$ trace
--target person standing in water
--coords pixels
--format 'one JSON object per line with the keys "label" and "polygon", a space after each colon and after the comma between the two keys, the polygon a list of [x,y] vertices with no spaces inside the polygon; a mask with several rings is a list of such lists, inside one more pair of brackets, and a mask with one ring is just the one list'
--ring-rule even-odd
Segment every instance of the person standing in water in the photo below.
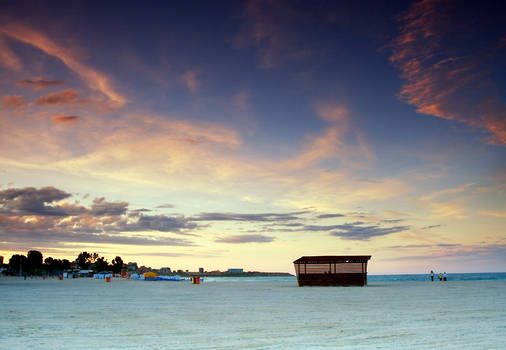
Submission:
{"label": "person standing in water", "polygon": [[441,282],[443,277],[443,276],[440,272],[438,276],[438,277]]}
{"label": "person standing in water", "polygon": [[434,281],[434,273],[432,269],[430,272],[430,275],[431,281]]}
{"label": "person standing in water", "polygon": [[447,274],[445,271],[443,274],[443,280],[446,281],[447,281]]}

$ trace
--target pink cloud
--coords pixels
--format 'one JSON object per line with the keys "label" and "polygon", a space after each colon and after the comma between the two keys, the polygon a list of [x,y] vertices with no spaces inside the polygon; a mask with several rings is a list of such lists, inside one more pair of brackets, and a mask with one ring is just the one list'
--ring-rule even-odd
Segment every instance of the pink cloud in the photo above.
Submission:
{"label": "pink cloud", "polygon": [[399,36],[393,41],[390,61],[398,67],[405,82],[399,94],[401,99],[417,107],[417,112],[449,120],[455,120],[488,131],[491,135],[487,141],[494,144],[506,144],[506,110],[493,79],[489,63],[493,61],[499,51],[504,49],[504,38],[496,38],[486,43],[480,42],[474,51],[472,39],[466,40],[466,45],[462,45],[463,38],[472,38],[474,27],[485,24],[478,22],[473,25],[466,22],[466,16],[459,16],[453,12],[448,11],[448,6],[442,2],[429,0],[414,3],[405,15],[400,18],[402,27]]}
{"label": "pink cloud", "polygon": [[197,69],[193,69],[195,70],[189,70],[184,73],[181,77],[181,79],[187,88],[192,92],[197,92],[201,85],[200,79],[199,81],[198,77],[201,72]]}
{"label": "pink cloud", "polygon": [[20,60],[17,56],[9,47],[6,43],[4,39],[0,36],[0,64],[7,68],[8,68],[15,71],[21,71],[23,67],[23,66]]}
{"label": "pink cloud", "polygon": [[341,121],[342,122],[347,121],[349,112],[345,107],[338,105],[332,105],[325,104],[317,106],[317,114],[322,118],[330,122],[337,122]]}
{"label": "pink cloud", "polygon": [[34,90],[40,90],[53,86],[63,85],[63,81],[59,80],[46,80],[41,78],[37,78],[32,80],[27,79],[18,81],[17,85],[21,87],[28,87],[33,89]]}
{"label": "pink cloud", "polygon": [[2,97],[2,104],[4,108],[9,109],[15,109],[26,105],[26,102],[22,96],[16,95],[7,95]]}
{"label": "pink cloud", "polygon": [[53,93],[39,97],[36,103],[39,106],[53,106],[66,104],[70,104],[74,103],[79,95],[75,90],[71,89],[67,89],[59,92]]}
{"label": "pink cloud", "polygon": [[118,108],[123,106],[128,101],[125,97],[116,91],[109,79],[106,75],[94,69],[89,67],[78,60],[75,55],[67,49],[59,45],[53,40],[44,34],[32,28],[20,23],[8,22],[0,27],[0,34],[7,36],[37,48],[49,55],[57,58],[65,64],[70,69],[79,75],[86,83],[90,89],[100,92],[107,97],[109,106]]}

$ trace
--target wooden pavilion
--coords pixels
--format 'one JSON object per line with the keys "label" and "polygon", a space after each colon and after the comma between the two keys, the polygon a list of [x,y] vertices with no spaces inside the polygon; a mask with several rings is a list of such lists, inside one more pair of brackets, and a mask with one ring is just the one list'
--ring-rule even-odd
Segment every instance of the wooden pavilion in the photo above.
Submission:
{"label": "wooden pavilion", "polygon": [[306,286],[363,286],[367,284],[367,263],[371,256],[303,256],[293,262],[295,267],[299,287]]}

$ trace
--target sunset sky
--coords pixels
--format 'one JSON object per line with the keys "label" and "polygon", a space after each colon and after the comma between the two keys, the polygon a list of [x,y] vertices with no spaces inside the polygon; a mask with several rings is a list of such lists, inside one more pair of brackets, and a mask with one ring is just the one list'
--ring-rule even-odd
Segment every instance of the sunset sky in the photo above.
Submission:
{"label": "sunset sky", "polygon": [[0,5],[0,253],[8,263],[9,256],[35,249],[47,256],[72,259],[85,250],[157,268],[223,270],[236,267],[248,270],[294,272],[292,261],[304,255],[372,255],[369,273],[397,273],[506,271],[506,3],[502,1],[454,1],[396,2],[271,1],[49,2],[2,1]]}

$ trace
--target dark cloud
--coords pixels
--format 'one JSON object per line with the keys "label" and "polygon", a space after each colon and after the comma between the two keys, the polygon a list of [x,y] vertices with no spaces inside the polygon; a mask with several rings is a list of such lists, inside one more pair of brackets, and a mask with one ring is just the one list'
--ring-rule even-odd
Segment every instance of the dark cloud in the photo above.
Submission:
{"label": "dark cloud", "polygon": [[411,228],[408,226],[381,227],[376,225],[372,226],[363,226],[357,225],[360,223],[353,223],[349,224],[337,225],[336,231],[331,232],[331,235],[340,237],[344,239],[351,240],[368,240],[374,237],[383,236],[394,233],[405,231]]}
{"label": "dark cloud", "polygon": [[220,238],[215,240],[215,242],[224,243],[236,243],[234,244],[243,243],[268,243],[274,241],[274,239],[276,238],[267,236],[256,234],[258,235],[233,235]]}
{"label": "dark cloud", "polygon": [[139,214],[143,212],[151,212],[152,210],[144,208],[140,208],[140,209],[129,210],[129,214],[132,215]]}
{"label": "dark cloud", "polygon": [[403,219],[383,219],[385,220],[381,220],[381,222],[386,223],[398,223],[404,221]]}
{"label": "dark cloud", "polygon": [[339,217],[343,217],[346,215],[340,214],[321,214],[316,217],[319,219],[334,218]]}
{"label": "dark cloud", "polygon": [[[79,233],[56,232],[53,231],[49,232],[28,232],[18,233],[16,237],[16,242],[22,242],[26,245],[31,246],[35,245],[40,246],[56,247],[68,242],[76,243],[109,244],[137,245],[150,246],[166,245],[167,246],[192,246],[192,242],[186,239],[168,237],[148,236],[135,236],[115,235],[100,233],[100,234],[77,232]],[[9,242],[13,241],[11,233],[0,231],[0,241]]]}
{"label": "dark cloud", "polygon": [[27,87],[31,88],[35,90],[39,90],[54,86],[58,86],[63,84],[63,80],[46,80],[39,78],[32,80],[25,79],[27,80],[22,80],[18,81],[17,85],[23,87]]}
{"label": "dark cloud", "polygon": [[441,227],[441,225],[439,224],[435,225],[431,225],[420,228],[423,230],[432,229],[432,228]]}
{"label": "dark cloud", "polygon": [[195,229],[199,227],[196,223],[190,222],[189,218],[181,215],[177,216],[157,215],[150,216],[148,215],[140,215],[137,221],[133,223],[128,223],[119,226],[119,230],[124,231],[150,231],[173,232],[177,233],[183,230],[188,230]]}
{"label": "dark cloud", "polygon": [[298,215],[307,213],[307,211],[299,211],[301,212],[281,213],[266,213],[252,214],[230,213],[202,213],[196,216],[192,217],[192,221],[234,221],[257,222],[263,222],[284,221],[295,220],[299,219]]}
{"label": "dark cloud", "polygon": [[412,244],[410,245],[401,245],[389,246],[386,248],[393,249],[403,249],[420,248],[426,248],[434,246],[430,244]]}
{"label": "dark cloud", "polygon": [[171,204],[167,203],[163,204],[162,204],[155,207],[156,208],[164,209],[167,208],[167,209],[174,208],[175,206]]}
{"label": "dark cloud", "polygon": [[79,208],[69,206],[65,207],[54,203],[70,197],[71,197],[71,194],[55,188],[53,187],[46,187],[38,189],[31,187],[24,187],[26,188],[14,189],[8,189],[0,192],[0,212],[6,213],[12,215],[49,215],[64,216],[68,215],[69,210],[75,210]]}
{"label": "dark cloud", "polygon": [[75,102],[79,95],[75,90],[71,89],[67,89],[59,92],[53,93],[39,97],[37,101],[36,100],[36,105],[41,106],[53,106],[65,104],[71,104]]}
{"label": "dark cloud", "polygon": [[[340,224],[335,224],[337,225],[307,225],[302,228],[303,231],[328,231],[336,229],[340,229],[344,226]],[[352,225],[354,226],[363,224],[363,222],[356,221],[358,222],[356,222],[351,223],[346,225]]]}
{"label": "dark cloud", "polygon": [[94,199],[91,207],[90,214],[96,216],[107,216],[122,215],[126,213],[129,203],[125,201],[107,202],[104,197],[99,198]]}

